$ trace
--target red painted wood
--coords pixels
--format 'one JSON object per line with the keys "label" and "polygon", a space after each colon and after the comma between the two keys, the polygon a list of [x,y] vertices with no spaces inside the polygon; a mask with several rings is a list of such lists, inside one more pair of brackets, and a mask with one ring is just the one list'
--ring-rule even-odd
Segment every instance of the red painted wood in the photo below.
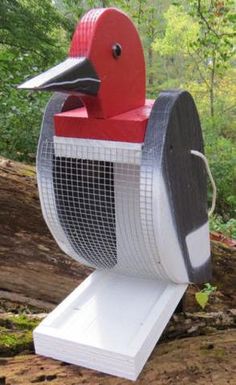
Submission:
{"label": "red painted wood", "polygon": [[105,10],[103,7],[99,9],[93,9],[89,11],[85,14],[77,25],[76,29],[73,36],[69,52],[69,56],[73,57],[84,56],[88,57],[90,50],[90,45],[92,41],[96,26],[99,18]]}
{"label": "red painted wood", "polygon": [[[137,31],[131,20],[122,12],[113,8],[107,8],[105,9],[94,9],[88,12],[81,20],[77,27],[72,40],[69,56],[74,57],[85,56],[91,61],[101,81],[100,88],[97,96],[92,96],[80,95],[87,109],[89,118],[107,118],[136,108],[145,104],[145,65],[143,51],[140,39]],[[120,57],[114,58],[112,52],[112,47],[115,43],[119,43],[123,49]]]}
{"label": "red painted wood", "polygon": [[107,119],[101,119],[89,118],[86,108],[79,108],[54,115],[55,131],[55,135],[59,136],[75,138],[83,138],[103,140],[119,141],[141,143],[144,141],[145,132],[147,124],[154,101],[152,100],[146,100],[145,106],[143,106]]}

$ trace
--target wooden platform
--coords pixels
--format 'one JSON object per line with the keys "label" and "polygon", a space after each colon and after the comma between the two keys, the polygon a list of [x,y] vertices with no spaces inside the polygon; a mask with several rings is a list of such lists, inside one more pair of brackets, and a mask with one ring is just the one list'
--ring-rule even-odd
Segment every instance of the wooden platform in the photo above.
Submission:
{"label": "wooden platform", "polygon": [[153,349],[175,308],[186,290],[187,285],[178,285],[161,281],[120,275],[104,271],[95,271],[58,306],[34,331],[34,340],[36,353],[45,356],[119,376],[135,381]]}

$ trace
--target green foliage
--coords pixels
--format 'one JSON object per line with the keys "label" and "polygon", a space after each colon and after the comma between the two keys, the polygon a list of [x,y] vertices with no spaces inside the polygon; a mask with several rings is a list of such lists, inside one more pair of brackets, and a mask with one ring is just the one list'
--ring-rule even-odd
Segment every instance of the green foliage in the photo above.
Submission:
{"label": "green foliage", "polygon": [[10,316],[7,318],[0,318],[0,356],[12,356],[26,350],[31,350],[31,352],[33,348],[32,333],[33,329],[38,325],[39,321],[35,319],[29,318],[23,315],[18,316]]}
{"label": "green foliage", "polygon": [[[205,149],[217,187],[217,212],[226,222],[235,215],[236,205],[236,196],[235,187],[236,183],[235,168],[236,151],[235,142],[236,126],[235,128],[236,102],[235,69],[233,65],[235,57],[234,41],[235,33],[235,16],[233,12],[233,2],[229,0],[223,2],[203,0],[193,0],[186,2],[181,2],[170,6],[164,14],[165,23],[165,30],[154,39],[153,48],[161,56],[166,72],[166,79],[159,88],[185,88],[193,95],[200,113],[205,141]],[[209,191],[209,202],[212,196]]]}
{"label": "green foliage", "polygon": [[46,102],[49,96],[42,93],[34,94],[30,92],[22,92],[17,91],[16,86],[24,81],[28,77],[36,75],[62,59],[66,55],[67,33],[63,28],[64,20],[57,10],[52,4],[50,0],[44,0],[39,2],[36,0],[3,0],[0,4],[0,100],[1,107],[0,118],[0,153],[4,156],[14,159],[32,162],[35,157],[36,147],[43,110]]}
{"label": "green foliage", "polygon": [[222,217],[218,215],[214,215],[211,219],[210,217],[210,229],[213,231],[220,232],[224,234],[228,237],[231,238],[236,239],[236,219],[232,218],[230,219],[226,222],[224,222]]}
{"label": "green foliage", "polygon": [[206,153],[210,161],[210,166],[216,182],[217,188],[217,192],[218,212],[222,213],[223,218],[228,221],[230,217],[235,215],[236,207],[236,196],[235,192],[236,180],[235,168],[236,154],[236,147],[234,143],[229,139],[222,136],[214,136],[209,133],[205,135],[206,141]]}
{"label": "green foliage", "polygon": [[31,331],[37,326],[39,322],[38,319],[30,318],[25,315],[16,315],[18,316],[10,317],[8,318],[9,322],[13,325],[13,327],[18,329],[21,330],[31,330]]}
{"label": "green foliage", "polygon": [[212,69],[214,59],[216,63],[216,70],[226,67],[229,61],[235,53],[233,40],[236,31],[235,26],[234,1],[230,0],[226,0],[223,2],[216,0],[189,0],[186,7],[188,13],[198,22],[200,27],[197,42],[193,42],[192,45],[206,61],[211,61],[210,70]]}
{"label": "green foliage", "polygon": [[0,44],[9,47],[16,49],[20,49],[20,52],[29,52],[34,53],[38,56],[42,57],[45,62],[50,62],[54,55],[58,56],[58,51],[60,47],[58,39],[55,39],[55,31],[58,30],[63,21],[60,14],[52,4],[51,0],[41,0],[40,2],[36,0],[1,0],[0,5]]}
{"label": "green foliage", "polygon": [[229,0],[225,1],[223,5],[217,0],[212,1],[206,0],[192,0],[185,3],[181,1],[179,5],[173,5],[163,14],[166,21],[166,27],[164,36],[160,36],[156,38],[153,44],[153,48],[158,52],[172,61],[181,60],[181,54],[184,58],[186,62],[182,63],[182,70],[187,71],[191,71],[191,78],[194,70],[194,80],[204,84],[208,93],[209,101],[209,111],[212,118],[215,114],[215,90],[217,87],[217,76],[221,77],[226,69],[230,67],[231,63],[230,60],[235,58],[235,50],[234,46],[235,28],[233,8],[233,1]]}
{"label": "green foliage", "polygon": [[213,119],[205,118],[203,122],[203,130],[205,141],[205,149],[217,187],[217,212],[226,223],[230,218],[235,216],[236,208],[236,144],[233,137],[227,136],[225,133],[227,125],[230,130],[230,122],[224,120],[227,118],[222,113],[222,116],[219,115]]}
{"label": "green foliage", "polygon": [[209,297],[216,291],[217,287],[212,286],[210,283],[205,283],[204,286],[204,288],[200,291],[196,293],[195,294],[195,298],[197,302],[200,306],[204,310],[209,301]]}
{"label": "green foliage", "polygon": [[[129,14],[136,24],[144,46],[147,68],[147,97],[156,98],[160,90],[168,88],[186,88],[194,97],[201,117],[205,141],[205,149],[217,186],[217,214],[214,226],[220,226],[224,231],[228,231],[228,224],[236,209],[235,184],[235,149],[236,129],[235,125],[236,85],[234,80],[236,73],[234,66],[235,62],[234,36],[235,32],[235,17],[232,0],[219,1],[201,0],[180,1],[160,0],[154,2],[150,0],[54,0],[1,0],[0,5],[0,102],[1,106],[0,117],[0,154],[9,158],[29,162],[34,162],[42,114],[46,103],[50,96],[48,93],[35,93],[17,90],[16,86],[26,79],[43,71],[62,60],[66,55],[70,39],[77,21],[87,10],[93,7],[116,6]],[[209,190],[209,204],[212,195]]]}
{"label": "green foliage", "polygon": [[193,49],[192,46],[197,42],[200,28],[198,23],[194,21],[191,16],[184,11],[183,7],[179,7],[171,5],[168,9],[164,14],[164,16],[166,23],[165,35],[162,38],[161,36],[157,37],[153,43],[153,49],[159,52],[160,55],[170,57],[174,55],[189,55]]}
{"label": "green foliage", "polygon": [[39,129],[44,106],[48,95],[42,94],[35,94],[27,92],[19,92],[15,87],[22,82],[22,73],[28,74],[38,73],[39,66],[32,66],[32,56],[27,54],[16,56],[7,50],[0,50],[0,59],[4,63],[1,68],[1,77],[5,82],[1,89],[0,96],[1,109],[0,118],[0,153],[4,156],[20,160],[32,161],[34,157]]}

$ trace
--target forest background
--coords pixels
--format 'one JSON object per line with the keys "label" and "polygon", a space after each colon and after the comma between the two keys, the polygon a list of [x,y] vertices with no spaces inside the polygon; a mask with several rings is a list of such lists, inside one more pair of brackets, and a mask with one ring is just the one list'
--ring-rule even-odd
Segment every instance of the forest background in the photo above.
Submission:
{"label": "forest background", "polygon": [[[121,0],[109,1],[87,0],[1,0],[0,6],[0,155],[15,160],[31,163],[35,162],[36,150],[42,116],[46,103],[50,97],[50,93],[34,93],[27,91],[18,91],[15,87],[26,79],[39,73],[60,62],[65,58],[76,23],[87,10],[94,7],[117,7],[129,14],[138,28],[144,48],[147,70],[147,97],[156,99],[161,90],[171,88],[187,89],[194,97],[200,116],[205,142],[205,149],[217,187],[217,205],[215,213],[210,222],[212,230],[221,231],[227,235],[236,238],[236,221],[235,217],[236,205],[236,118],[235,45],[236,18],[234,1],[200,0],[179,1],[159,0]],[[211,191],[209,187],[209,206],[211,198]]]}

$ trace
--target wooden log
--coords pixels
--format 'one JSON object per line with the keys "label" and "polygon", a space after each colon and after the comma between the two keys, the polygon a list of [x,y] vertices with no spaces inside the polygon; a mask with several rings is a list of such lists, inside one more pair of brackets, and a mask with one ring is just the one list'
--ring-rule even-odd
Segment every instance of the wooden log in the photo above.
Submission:
{"label": "wooden log", "polygon": [[[64,254],[58,247],[50,234],[42,217],[36,184],[35,167],[0,158],[0,281],[0,298],[4,298],[4,292],[9,301],[11,294],[15,301],[18,294],[17,301],[29,303],[33,300],[38,300],[47,303],[45,308],[49,309],[49,304],[57,304],[87,277],[92,270],[81,265]],[[218,290],[210,302],[209,310],[212,311],[236,307],[235,283],[236,279],[236,256],[235,247],[229,247],[217,241],[212,241],[213,263],[213,284],[217,286]],[[193,294],[201,288],[196,286],[191,286],[188,291],[184,303],[184,311],[193,311],[199,309]]]}
{"label": "wooden log", "polygon": [[28,298],[35,299],[55,304],[59,302],[70,292],[89,274],[91,270],[77,263],[60,251],[55,242],[52,238],[42,217],[36,185],[35,170],[34,166],[27,166],[20,163],[8,161],[0,157],[0,270],[0,290],[8,292],[8,300],[9,298],[9,293],[15,293],[23,295],[28,302]]}
{"label": "wooden log", "polygon": [[[193,384],[200,385],[212,384],[217,385],[235,385],[235,354],[236,334],[236,330],[226,330],[224,331],[219,331],[209,336],[200,336],[178,340],[173,340],[166,343],[157,345],[138,380],[134,383],[137,385],[144,385],[148,384],[157,385],[174,385],[176,384],[187,385]],[[69,385],[95,384],[98,385],[130,385],[130,381],[111,376],[81,367],[65,364],[61,362],[43,357],[28,354],[9,358],[0,358],[0,384],[19,384],[26,385],[46,383]]]}

